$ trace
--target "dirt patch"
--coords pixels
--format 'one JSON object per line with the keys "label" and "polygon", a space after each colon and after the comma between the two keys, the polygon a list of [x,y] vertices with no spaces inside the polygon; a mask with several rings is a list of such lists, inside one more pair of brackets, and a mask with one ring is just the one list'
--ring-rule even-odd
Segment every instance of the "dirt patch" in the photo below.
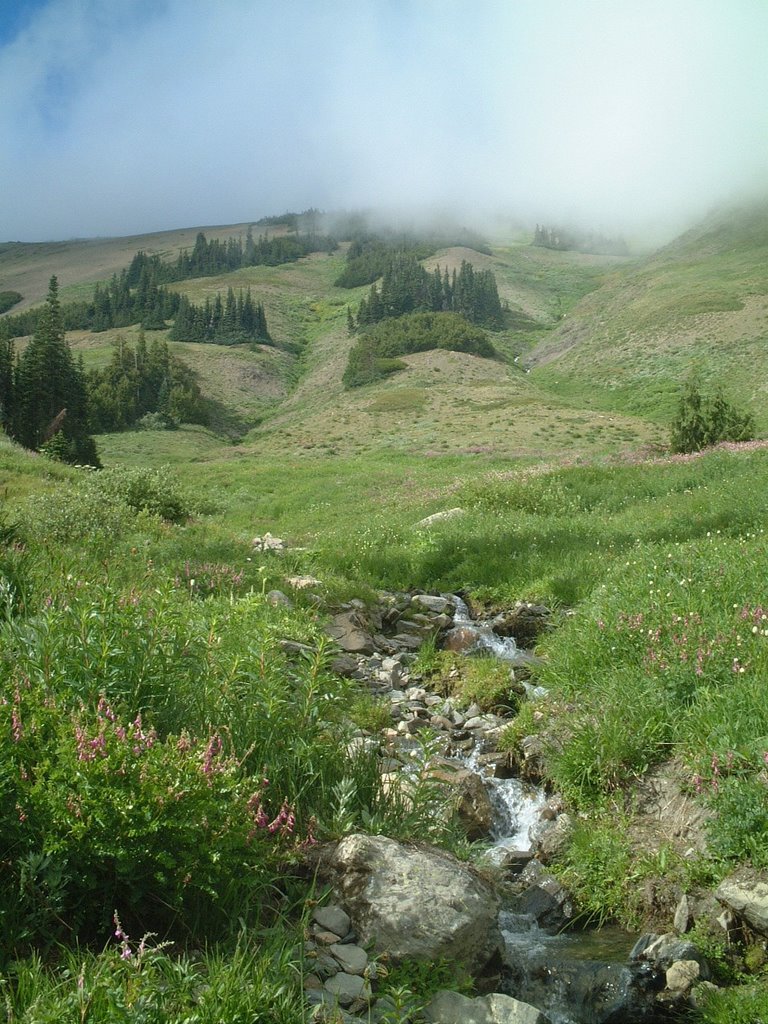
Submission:
{"label": "dirt patch", "polygon": [[665,846],[684,856],[704,853],[706,849],[706,826],[713,813],[701,805],[690,790],[690,775],[680,763],[672,760],[648,772],[633,790],[631,798],[633,815],[629,830],[630,841],[638,853],[657,853]]}

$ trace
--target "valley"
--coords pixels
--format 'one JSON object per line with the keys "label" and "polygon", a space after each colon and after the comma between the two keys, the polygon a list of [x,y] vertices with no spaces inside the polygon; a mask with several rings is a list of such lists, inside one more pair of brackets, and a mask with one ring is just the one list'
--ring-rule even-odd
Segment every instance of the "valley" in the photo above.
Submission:
{"label": "valley", "polygon": [[[681,933],[709,965],[718,1007],[768,1004],[763,962],[764,926],[735,916],[729,934],[717,925],[720,885],[759,891],[768,865],[766,672],[768,463],[765,450],[768,322],[768,206],[723,210],[654,254],[616,257],[546,249],[518,236],[485,252],[450,244],[420,262],[430,274],[472,265],[493,272],[504,311],[503,327],[487,330],[495,357],[441,348],[396,355],[403,366],[366,385],[345,388],[342,379],[355,338],[347,323],[370,288],[337,286],[350,242],[286,263],[170,282],[167,287],[197,303],[247,287],[264,308],[272,342],[213,344],[167,340],[168,329],[145,332],[188,365],[205,401],[208,421],[97,434],[101,471],[63,464],[0,436],[0,610],[3,744],[0,801],[6,835],[0,917],[13,945],[14,968],[57,1014],[76,997],[77,939],[87,951],[81,975],[103,1007],[133,985],[126,963],[139,955],[135,940],[97,952],[115,909],[121,934],[156,933],[143,967],[148,1005],[210,1021],[207,991],[228,989],[230,1020],[259,1013],[241,977],[259,975],[257,1003],[282,1024],[305,1019],[304,982],[314,969],[295,952],[318,901],[339,898],[309,884],[310,849],[365,835],[438,847],[478,866],[487,845],[434,805],[446,796],[390,778],[394,762],[409,763],[392,737],[392,704],[426,716],[425,692],[458,714],[498,715],[494,751],[530,768],[571,824],[568,840],[546,865],[573,898],[577,925],[611,922],[639,933]],[[518,677],[442,649],[442,626],[415,619],[413,650],[398,653],[413,707],[339,668],[327,625],[335,615],[359,616],[373,635],[424,597],[457,594],[490,619],[524,602],[547,607],[549,624],[531,644],[533,664]],[[62,301],[86,299],[139,249],[171,256],[194,243],[198,228],[131,239],[0,247],[0,290],[17,289],[28,307],[42,303],[51,272],[60,277]],[[670,425],[690,372],[754,417],[756,440],[683,455],[669,451]],[[415,1020],[447,976],[437,958],[431,966],[381,976],[375,988],[385,1021]],[[137,350],[139,324],[67,333],[67,342],[86,373],[106,367],[121,346]],[[661,779],[689,809],[678,823],[648,808],[648,793]],[[413,726],[411,751],[423,768],[453,748]],[[657,1012],[713,1022],[690,1005],[688,988]],[[31,956],[54,940],[71,982]],[[204,229],[209,238],[243,239],[247,225]],[[681,932],[676,912],[684,896],[691,911]],[[253,543],[267,534],[283,539],[279,548]],[[702,843],[688,841],[701,815]]]}

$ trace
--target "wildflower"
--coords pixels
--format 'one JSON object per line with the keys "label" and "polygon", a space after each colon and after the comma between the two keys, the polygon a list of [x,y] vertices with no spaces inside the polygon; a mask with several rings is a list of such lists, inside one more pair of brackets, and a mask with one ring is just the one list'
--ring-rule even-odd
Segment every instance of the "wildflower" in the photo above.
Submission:
{"label": "wildflower", "polygon": [[208,744],[204,758],[202,769],[203,773],[207,775],[211,773],[213,769],[213,764],[214,758],[222,751],[222,742],[218,733],[214,733],[211,737]]}

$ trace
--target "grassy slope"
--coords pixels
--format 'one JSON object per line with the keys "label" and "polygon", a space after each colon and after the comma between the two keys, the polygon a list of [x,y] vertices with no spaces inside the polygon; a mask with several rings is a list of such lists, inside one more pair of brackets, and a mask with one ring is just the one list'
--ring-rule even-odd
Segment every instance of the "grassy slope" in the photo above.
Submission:
{"label": "grassy slope", "polygon": [[44,300],[51,275],[57,275],[63,300],[91,298],[93,284],[108,278],[128,265],[138,250],[172,259],[183,248],[192,249],[198,232],[202,231],[210,238],[245,237],[247,224],[188,228],[134,236],[31,243],[14,242],[0,243],[0,290],[16,290],[25,297],[11,312],[17,312]]}
{"label": "grassy slope", "polygon": [[[654,433],[643,417],[662,420],[693,350],[706,355],[705,371],[726,376],[761,388],[760,309],[765,301],[765,240],[755,216],[729,230],[717,221],[690,234],[645,263],[609,268],[587,258],[514,247],[492,256],[503,296],[542,324],[501,344],[536,345],[537,371],[527,376],[495,363],[449,353],[409,357],[409,370],[375,387],[345,394],[338,383],[346,349],[345,306],[351,295],[331,286],[338,258],[317,257],[286,268],[255,268],[251,287],[265,301],[277,341],[301,343],[293,390],[243,445],[233,448],[199,428],[160,434],[127,434],[101,439],[106,463],[174,462],[196,490],[216,496],[219,515],[151,552],[155,560],[220,557],[219,551],[243,552],[250,536],[272,529],[307,549],[290,553],[284,567],[318,573],[330,594],[372,586],[468,587],[500,602],[524,596],[575,606],[575,612],[549,642],[545,682],[577,715],[560,722],[562,744],[550,766],[559,784],[589,815],[570,883],[591,893],[596,914],[632,911],[629,876],[669,869],[672,889],[695,883],[697,867],[666,855],[663,837],[639,868],[626,869],[626,820],[621,788],[656,760],[676,755],[683,771],[702,773],[724,824],[718,839],[739,860],[760,830],[740,812],[747,798],[762,799],[764,641],[741,625],[743,610],[762,606],[768,555],[762,529],[768,469],[764,452],[742,451],[628,466],[615,462],[509,470],[512,454],[553,460],[620,449]],[[74,472],[2,445],[0,488],[13,504],[25,494],[58,487]],[[735,757],[739,770],[723,787],[723,806],[706,773],[714,755]],[[421,516],[460,504],[468,514],[426,534],[413,528]],[[696,616],[690,649],[681,647],[677,616]],[[649,668],[648,629],[661,637],[654,667]],[[198,299],[214,283],[206,280],[182,286]],[[695,670],[698,648],[705,652],[707,675],[700,683]],[[216,374],[217,351],[198,349],[211,364],[198,372]],[[604,409],[638,410],[638,417],[606,416]],[[702,871],[711,877],[728,869],[723,861]],[[434,257],[441,265],[462,255],[454,251]],[[606,271],[610,275],[598,290],[588,291]],[[643,630],[627,628],[642,615]]]}
{"label": "grassy slope", "polygon": [[611,275],[602,287],[583,298],[551,336],[540,343],[530,356],[533,378],[544,388],[586,406],[639,415],[663,424],[671,418],[681,382],[695,366],[706,383],[722,385],[732,399],[754,411],[760,432],[768,428],[764,397],[768,384],[768,366],[764,356],[768,331],[768,204],[717,214],[636,267]]}

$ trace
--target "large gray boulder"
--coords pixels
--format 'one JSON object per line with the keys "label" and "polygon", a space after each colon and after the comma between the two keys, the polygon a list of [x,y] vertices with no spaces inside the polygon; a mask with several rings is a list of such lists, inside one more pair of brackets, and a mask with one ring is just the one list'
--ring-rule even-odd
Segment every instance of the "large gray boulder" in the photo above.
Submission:
{"label": "large gray boulder", "polygon": [[351,654],[373,654],[375,647],[374,642],[361,617],[354,611],[340,612],[334,616],[326,629],[329,636],[334,639],[340,648],[344,651]]}
{"label": "large gray boulder", "polygon": [[763,879],[755,876],[741,878],[733,876],[723,880],[714,893],[717,899],[747,923],[754,930],[764,936],[768,936],[768,883]]}
{"label": "large gray boulder", "polygon": [[549,1018],[535,1007],[506,995],[497,993],[472,999],[455,992],[443,990],[437,993],[423,1011],[425,1019],[432,1024],[549,1024]]}
{"label": "large gray boulder", "polygon": [[497,925],[499,901],[491,886],[466,865],[444,851],[431,848],[411,849],[389,838],[379,836],[351,835],[340,841],[330,863],[338,896],[352,919],[352,926],[361,944],[373,943],[377,950],[386,951],[396,960],[438,960],[444,957],[462,963],[473,973],[481,973],[501,949],[502,941]]}

